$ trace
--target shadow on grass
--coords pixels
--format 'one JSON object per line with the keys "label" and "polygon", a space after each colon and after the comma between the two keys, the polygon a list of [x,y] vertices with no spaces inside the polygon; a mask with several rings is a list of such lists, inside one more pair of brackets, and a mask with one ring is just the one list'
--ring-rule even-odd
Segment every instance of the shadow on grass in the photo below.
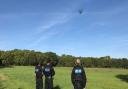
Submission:
{"label": "shadow on grass", "polygon": [[61,89],[59,85],[58,85],[53,88],[54,89]]}
{"label": "shadow on grass", "polygon": [[0,79],[0,89],[6,89],[6,87],[4,86],[2,81]]}
{"label": "shadow on grass", "polygon": [[123,81],[128,83],[128,74],[124,75],[122,74],[115,76]]}

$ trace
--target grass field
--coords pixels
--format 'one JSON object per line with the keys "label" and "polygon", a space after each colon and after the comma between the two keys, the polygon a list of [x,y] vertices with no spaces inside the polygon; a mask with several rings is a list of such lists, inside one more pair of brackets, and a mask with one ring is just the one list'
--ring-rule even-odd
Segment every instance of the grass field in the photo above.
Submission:
{"label": "grass field", "polygon": [[[112,69],[94,68],[87,68],[86,71],[88,80],[86,89],[128,89],[128,70],[120,69]],[[34,71],[34,67],[16,66],[15,67],[9,68],[0,68],[0,89],[35,89],[35,82]],[[56,69],[55,67],[56,74],[54,78],[54,85],[55,89],[73,89],[70,78],[71,68],[57,67]],[[57,87],[58,86],[58,88]]]}

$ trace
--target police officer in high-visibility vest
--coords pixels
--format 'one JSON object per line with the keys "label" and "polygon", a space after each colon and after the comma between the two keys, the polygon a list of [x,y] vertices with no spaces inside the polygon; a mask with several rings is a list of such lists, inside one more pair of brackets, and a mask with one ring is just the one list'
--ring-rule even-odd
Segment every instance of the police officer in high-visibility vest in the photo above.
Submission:
{"label": "police officer in high-visibility vest", "polygon": [[43,77],[42,79],[43,75],[43,71],[42,66],[39,62],[35,67],[36,80],[36,89],[43,89]]}
{"label": "police officer in high-visibility vest", "polygon": [[77,59],[75,63],[76,64],[72,70],[71,76],[71,80],[74,87],[74,89],[84,89],[86,85],[86,75],[84,69],[81,65],[80,59]]}
{"label": "police officer in high-visibility vest", "polygon": [[45,89],[53,89],[53,77],[55,74],[54,68],[53,67],[51,63],[51,60],[48,60],[46,65],[44,67],[43,72],[45,76]]}

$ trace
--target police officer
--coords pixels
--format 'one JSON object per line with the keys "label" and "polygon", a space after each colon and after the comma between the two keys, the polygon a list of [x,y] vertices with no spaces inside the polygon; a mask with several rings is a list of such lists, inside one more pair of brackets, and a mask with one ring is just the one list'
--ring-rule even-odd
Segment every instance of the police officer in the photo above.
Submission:
{"label": "police officer", "polygon": [[35,67],[36,80],[36,89],[43,89],[43,81],[42,76],[43,78],[43,71],[42,66],[39,62]]}
{"label": "police officer", "polygon": [[51,60],[48,60],[46,65],[44,67],[43,72],[45,76],[45,89],[53,89],[53,77],[55,74],[54,68],[53,67],[51,63]]}
{"label": "police officer", "polygon": [[76,64],[73,69],[71,75],[72,85],[73,83],[74,89],[84,89],[86,85],[86,75],[84,70],[82,66],[81,65],[80,59],[77,59],[75,63]]}

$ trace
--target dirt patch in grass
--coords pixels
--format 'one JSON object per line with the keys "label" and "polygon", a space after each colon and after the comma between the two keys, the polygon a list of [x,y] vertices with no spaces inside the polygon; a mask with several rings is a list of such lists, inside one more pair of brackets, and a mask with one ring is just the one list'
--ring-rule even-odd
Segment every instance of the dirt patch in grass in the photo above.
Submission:
{"label": "dirt patch in grass", "polygon": [[3,81],[7,79],[7,77],[2,74],[0,74],[0,80],[4,80]]}

